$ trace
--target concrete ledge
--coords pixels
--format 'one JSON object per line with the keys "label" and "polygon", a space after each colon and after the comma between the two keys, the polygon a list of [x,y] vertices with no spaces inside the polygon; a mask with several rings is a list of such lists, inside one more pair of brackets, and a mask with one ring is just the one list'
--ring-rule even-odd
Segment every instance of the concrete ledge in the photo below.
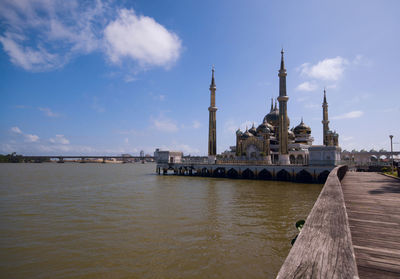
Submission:
{"label": "concrete ledge", "polygon": [[399,180],[400,180],[400,178],[398,177],[397,177],[383,173],[379,173],[382,175],[393,178]]}
{"label": "concrete ledge", "polygon": [[358,278],[358,272],[355,259],[349,224],[340,180],[343,178],[347,170],[347,166],[339,166],[332,170],[315,204],[310,213],[302,230],[279,272],[276,278]]}

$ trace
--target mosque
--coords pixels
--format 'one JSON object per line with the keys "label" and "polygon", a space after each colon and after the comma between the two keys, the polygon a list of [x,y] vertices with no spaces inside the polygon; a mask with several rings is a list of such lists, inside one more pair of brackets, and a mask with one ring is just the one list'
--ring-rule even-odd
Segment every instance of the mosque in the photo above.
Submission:
{"label": "mosque", "polygon": [[[311,134],[311,128],[302,121],[296,126],[290,129],[290,121],[287,114],[287,103],[289,98],[286,93],[286,72],[284,60],[284,52],[282,48],[281,55],[281,63],[278,75],[279,77],[279,96],[275,101],[271,98],[271,105],[270,110],[263,119],[261,124],[252,127],[242,132],[239,128],[236,132],[236,145],[221,154],[223,160],[238,160],[242,161],[261,160],[266,164],[273,164],[286,165],[295,164],[304,165],[309,164],[310,156],[310,148],[314,150],[314,156],[337,160],[337,154],[340,149],[338,141],[339,134],[329,129],[328,110],[328,104],[326,98],[326,90],[324,90],[324,97],[322,106],[323,110],[323,146],[311,146],[314,140]],[[209,110],[209,125],[208,156],[210,161],[216,160],[216,114],[215,97],[216,87],[213,67],[212,72],[212,78],[210,87],[211,99]],[[276,105],[279,101],[279,107]]]}

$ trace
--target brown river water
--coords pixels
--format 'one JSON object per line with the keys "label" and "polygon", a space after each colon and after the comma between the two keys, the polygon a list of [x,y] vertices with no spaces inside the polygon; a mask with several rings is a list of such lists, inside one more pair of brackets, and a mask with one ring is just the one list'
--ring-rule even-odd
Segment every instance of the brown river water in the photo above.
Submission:
{"label": "brown river water", "polygon": [[274,278],[279,270],[291,247],[290,241],[296,234],[295,221],[306,218],[322,189],[322,185],[270,181],[222,179],[198,177],[164,176],[155,175],[155,164],[114,164],[44,163],[40,164],[0,164],[0,278]]}

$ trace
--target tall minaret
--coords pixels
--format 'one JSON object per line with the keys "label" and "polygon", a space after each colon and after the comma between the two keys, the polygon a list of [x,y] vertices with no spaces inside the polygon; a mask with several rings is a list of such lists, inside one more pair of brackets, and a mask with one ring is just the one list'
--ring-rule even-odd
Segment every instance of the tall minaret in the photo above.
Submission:
{"label": "tall minaret", "polygon": [[211,97],[209,110],[209,128],[208,149],[208,155],[211,160],[215,160],[216,152],[216,114],[217,108],[215,105],[215,94],[216,88],[214,76],[214,65],[212,68],[212,78],[210,86]]}
{"label": "tall minaret", "polygon": [[288,127],[287,106],[287,102],[289,98],[286,94],[286,79],[287,73],[284,64],[284,52],[282,47],[281,54],[281,63],[279,72],[278,77],[279,75],[279,95],[278,99],[279,103],[279,157],[279,163],[283,165],[290,164],[289,156],[288,151]]}
{"label": "tall minaret", "polygon": [[323,110],[323,118],[322,122],[323,126],[323,145],[328,146],[329,144],[327,135],[328,135],[329,128],[328,111],[328,104],[326,100],[326,91],[324,87],[324,98],[322,106]]}

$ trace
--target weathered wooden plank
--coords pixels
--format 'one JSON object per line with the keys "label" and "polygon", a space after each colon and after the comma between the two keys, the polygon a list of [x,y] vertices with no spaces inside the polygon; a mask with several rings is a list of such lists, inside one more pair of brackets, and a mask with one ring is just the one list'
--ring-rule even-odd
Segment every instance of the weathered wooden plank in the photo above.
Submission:
{"label": "weathered wooden plank", "polygon": [[361,259],[378,263],[382,263],[390,265],[396,272],[400,273],[400,269],[399,260],[400,259],[392,257],[384,255],[386,256],[384,256],[380,253],[374,253],[368,252],[364,250],[360,250],[356,249],[355,251],[358,262]]}
{"label": "weathered wooden plank", "polygon": [[393,242],[375,239],[374,240],[373,242],[366,238],[367,237],[354,236],[353,238],[352,236],[353,243],[354,243],[359,246],[366,247],[381,248],[385,248],[389,249],[392,248],[398,250],[400,249],[400,243],[396,242]]}
{"label": "weathered wooden plank", "polygon": [[363,266],[358,266],[359,277],[361,278],[370,279],[368,278],[374,279],[378,279],[376,278],[383,279],[397,279],[399,278],[399,274],[391,272],[384,270],[378,270],[374,268],[370,268]]}
{"label": "weathered wooden plank", "polygon": [[392,262],[388,260],[386,261],[376,261],[372,259],[368,259],[363,257],[357,257],[357,264],[358,266],[362,266],[370,268],[373,268],[377,270],[383,270],[391,272],[398,275],[400,278],[400,270],[398,265],[395,265],[391,263]]}
{"label": "weathered wooden plank", "polygon": [[306,221],[306,223],[279,272],[277,278],[357,278],[358,275],[347,216],[341,185],[339,178],[343,176],[347,169],[346,167],[336,167],[330,174],[319,196]]}
{"label": "weathered wooden plank", "polygon": [[400,184],[398,180],[383,176],[376,173],[354,173],[348,172],[342,182],[342,187],[349,220],[349,225],[351,232],[355,255],[360,278],[400,278]]}
{"label": "weathered wooden plank", "polygon": [[373,247],[365,247],[354,245],[353,244],[354,250],[359,249],[373,252],[380,253],[383,255],[385,255],[396,258],[400,258],[400,253],[398,250],[389,248]]}

